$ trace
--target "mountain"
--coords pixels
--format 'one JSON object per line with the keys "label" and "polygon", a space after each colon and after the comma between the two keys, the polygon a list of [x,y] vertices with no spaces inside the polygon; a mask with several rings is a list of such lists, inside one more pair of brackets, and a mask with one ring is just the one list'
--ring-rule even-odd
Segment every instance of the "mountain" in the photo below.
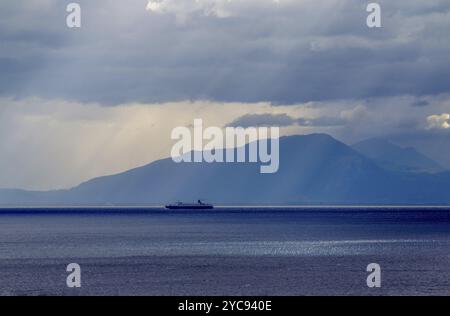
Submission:
{"label": "mountain", "polygon": [[275,205],[310,204],[316,203],[329,204],[433,204],[450,202],[450,173],[428,174],[398,172],[384,169],[375,162],[346,145],[327,135],[321,134],[286,137],[280,138],[280,170],[274,174],[260,174],[259,164],[249,163],[186,163],[176,164],[170,159],[159,160],[143,167],[137,168],[124,173],[94,179],[70,190],[49,192],[0,191],[0,204],[20,204],[25,205],[48,204],[82,205],[141,204],[161,204],[180,200],[191,201],[201,198],[216,204]]}
{"label": "mountain", "polygon": [[417,133],[412,136],[407,134],[401,134],[393,136],[391,139],[393,141],[397,144],[407,147],[414,147],[419,151],[426,154],[429,157],[443,166],[446,170],[450,170],[450,130],[440,131],[436,131],[428,131],[425,133]]}
{"label": "mountain", "polygon": [[420,153],[415,149],[411,147],[404,148],[396,145],[386,140],[380,139],[370,139],[358,143],[352,146],[352,148],[369,158],[375,161],[380,166],[385,169],[395,171],[420,173],[421,172],[436,173],[445,171],[446,170],[435,161]]}

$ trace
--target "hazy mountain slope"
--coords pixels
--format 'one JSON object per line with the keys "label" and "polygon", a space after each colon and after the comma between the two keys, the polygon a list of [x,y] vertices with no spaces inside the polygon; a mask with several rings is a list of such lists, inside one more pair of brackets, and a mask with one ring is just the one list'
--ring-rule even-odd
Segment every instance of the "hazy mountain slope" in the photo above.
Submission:
{"label": "hazy mountain slope", "polygon": [[420,133],[411,138],[411,135],[399,135],[395,136],[392,140],[399,144],[403,146],[407,146],[416,148],[419,152],[426,153],[426,155],[443,166],[446,170],[450,170],[450,131],[430,131],[427,133]]}
{"label": "hazy mountain slope", "polygon": [[409,172],[423,172],[436,173],[445,171],[445,169],[433,160],[420,153],[415,149],[411,147],[403,148],[383,139],[370,139],[358,143],[352,146],[352,148],[371,159],[385,169],[396,171]]}

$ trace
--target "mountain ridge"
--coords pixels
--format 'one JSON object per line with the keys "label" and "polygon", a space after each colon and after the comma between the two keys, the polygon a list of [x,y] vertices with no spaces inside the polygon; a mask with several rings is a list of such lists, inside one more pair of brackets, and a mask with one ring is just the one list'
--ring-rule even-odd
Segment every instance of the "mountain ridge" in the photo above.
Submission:
{"label": "mountain ridge", "polygon": [[228,205],[283,205],[322,204],[364,204],[381,205],[392,204],[413,205],[450,203],[450,194],[446,188],[450,188],[450,172],[433,174],[419,173],[408,173],[383,169],[376,162],[343,143],[326,134],[288,136],[280,138],[280,168],[277,174],[259,174],[259,164],[249,163],[175,163],[169,158],[164,159],[118,174],[91,179],[69,190],[43,192],[13,191],[0,190],[0,204],[49,205],[159,205],[179,200],[191,201],[203,198],[215,204]]}
{"label": "mountain ridge", "polygon": [[368,139],[355,144],[351,146],[354,149],[377,163],[381,167],[392,171],[413,172],[419,173],[423,172],[428,173],[437,173],[447,171],[441,165],[427,156],[421,153],[412,147],[402,147],[384,139]]}

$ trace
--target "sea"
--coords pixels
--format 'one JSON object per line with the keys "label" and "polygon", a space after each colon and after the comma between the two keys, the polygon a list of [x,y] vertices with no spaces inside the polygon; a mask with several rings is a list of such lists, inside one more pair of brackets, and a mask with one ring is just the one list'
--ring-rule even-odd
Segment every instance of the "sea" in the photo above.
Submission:
{"label": "sea", "polygon": [[[450,295],[450,209],[443,207],[268,207],[262,208],[240,207],[225,207],[207,211],[169,211],[162,208],[122,207],[86,208],[17,208],[0,210],[0,295],[12,296],[89,295],[150,295],[227,296],[392,295]],[[81,287],[68,287],[67,279],[71,273],[66,267],[74,262],[80,266]],[[379,287],[370,287],[367,281],[373,271],[366,270],[370,264],[379,265]]]}

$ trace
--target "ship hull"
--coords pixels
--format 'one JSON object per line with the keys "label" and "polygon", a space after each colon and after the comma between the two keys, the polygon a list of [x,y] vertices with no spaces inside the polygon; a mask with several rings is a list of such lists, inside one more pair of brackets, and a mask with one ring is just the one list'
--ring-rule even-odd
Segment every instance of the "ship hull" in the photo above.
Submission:
{"label": "ship hull", "polygon": [[173,210],[208,210],[213,209],[215,208],[211,205],[168,205],[167,204],[166,209]]}

